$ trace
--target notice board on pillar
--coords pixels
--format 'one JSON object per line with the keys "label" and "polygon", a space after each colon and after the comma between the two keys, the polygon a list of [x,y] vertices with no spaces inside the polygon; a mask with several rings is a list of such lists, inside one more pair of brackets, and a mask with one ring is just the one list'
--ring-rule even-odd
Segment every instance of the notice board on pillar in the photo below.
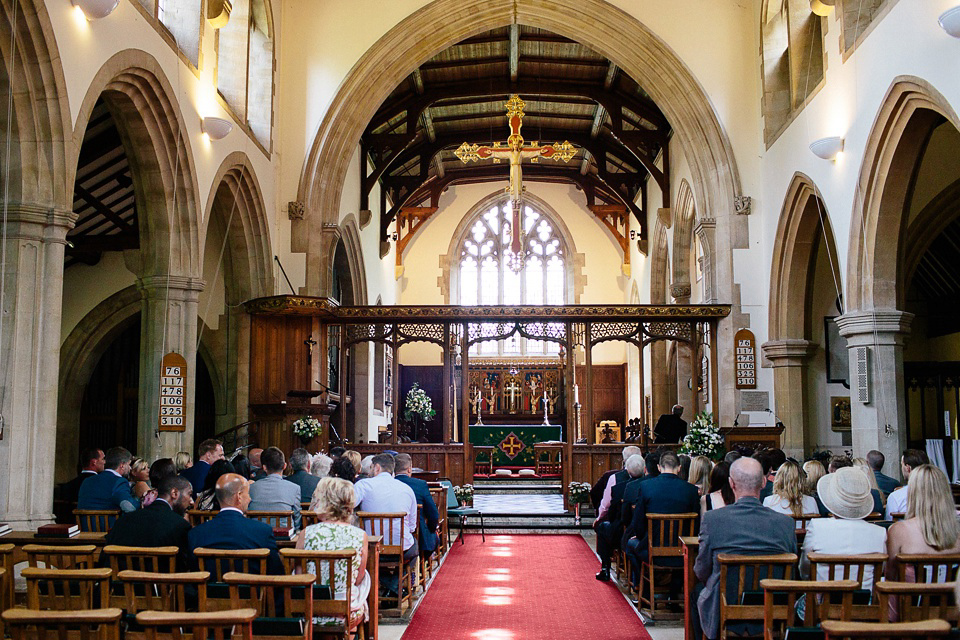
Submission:
{"label": "notice board on pillar", "polygon": [[756,341],[753,333],[747,329],[741,329],[735,335],[736,389],[756,389]]}
{"label": "notice board on pillar", "polygon": [[185,431],[186,410],[186,387],[187,365],[186,360],[179,354],[171,352],[165,355],[162,360],[160,383],[160,396],[159,431],[166,431],[181,432]]}

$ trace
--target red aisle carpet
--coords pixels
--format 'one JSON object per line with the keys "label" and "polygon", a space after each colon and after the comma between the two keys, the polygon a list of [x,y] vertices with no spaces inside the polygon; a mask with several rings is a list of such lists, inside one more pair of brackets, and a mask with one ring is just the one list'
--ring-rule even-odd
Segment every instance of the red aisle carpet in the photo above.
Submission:
{"label": "red aisle carpet", "polygon": [[572,535],[489,535],[485,544],[478,535],[468,535],[464,545],[456,542],[403,636],[406,640],[651,640],[633,608],[612,583],[598,582],[594,576],[599,567],[597,558],[581,537]]}

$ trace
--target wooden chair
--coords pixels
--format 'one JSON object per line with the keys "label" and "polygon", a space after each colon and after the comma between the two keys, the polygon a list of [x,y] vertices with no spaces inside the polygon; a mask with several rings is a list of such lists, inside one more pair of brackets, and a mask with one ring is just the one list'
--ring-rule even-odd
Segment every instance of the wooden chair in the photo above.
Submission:
{"label": "wooden chair", "polygon": [[483,514],[479,509],[461,506],[454,492],[454,485],[448,480],[440,481],[447,489],[446,518],[457,518],[459,522],[459,532],[458,537],[463,545],[465,541],[463,535],[464,527],[468,517],[479,517],[481,528],[482,539],[485,543],[485,529],[484,525]]}
{"label": "wooden chair", "polygon": [[864,520],[872,522],[878,522],[884,520],[884,514],[881,512],[872,512],[866,516]]}
{"label": "wooden chair", "polygon": [[26,544],[22,549],[26,556],[29,567],[67,570],[72,569],[89,569],[95,567],[96,545],[61,546]]}
{"label": "wooden chair", "polygon": [[[398,572],[398,584],[396,597],[381,596],[380,602],[396,600],[398,610],[403,610],[404,602],[412,603],[413,587],[409,566],[403,561],[403,533],[405,525],[406,512],[381,513],[367,512],[356,512],[356,514],[368,534],[383,536],[380,555],[380,570],[394,570]],[[392,526],[396,522],[400,522],[398,527]],[[407,594],[402,593],[407,588]]]}
{"label": "wooden chair", "polygon": [[111,572],[109,568],[74,569],[68,570],[33,568],[24,568],[21,574],[27,583],[27,608],[62,611],[92,609],[108,603]]}
{"label": "wooden chair", "polygon": [[821,517],[819,513],[815,514],[804,514],[798,517],[795,516],[794,518],[797,530],[801,530],[805,532],[810,522]]}
{"label": "wooden chair", "polygon": [[865,573],[869,570],[872,576],[873,584],[870,594],[870,603],[864,604],[855,602],[852,609],[850,620],[857,621],[878,621],[882,608],[876,593],[876,587],[883,575],[884,565],[887,559],[887,555],[882,553],[847,555],[827,554],[814,552],[807,555],[810,562],[810,577],[814,580],[820,579],[819,569],[826,568],[826,580],[855,580],[858,584],[857,590],[862,590]]}
{"label": "wooden chair", "polygon": [[[474,467],[477,472],[481,466],[486,466],[488,469],[487,476],[494,476],[494,446],[484,445],[473,445]],[[481,463],[478,459],[481,454],[486,456],[486,461]]]}
{"label": "wooden chair", "polygon": [[266,575],[267,569],[267,560],[271,551],[267,549],[229,550],[214,549],[201,547],[194,550],[199,566],[204,570],[210,573],[212,582],[223,582],[222,576],[228,572],[251,573]]}
{"label": "wooden chair", "polygon": [[316,576],[309,574],[270,576],[229,572],[222,577],[229,586],[230,599],[233,609],[250,608],[257,610],[258,616],[253,622],[253,634],[255,638],[274,639],[284,639],[296,637],[312,640],[312,633],[314,604],[312,587]]}
{"label": "wooden chair", "polygon": [[294,528],[294,519],[292,511],[247,511],[246,516],[251,519],[258,520],[267,524],[274,528],[279,528],[290,529]]}
{"label": "wooden chair", "polygon": [[[647,514],[647,530],[648,556],[641,566],[640,573],[639,601],[641,609],[648,608],[651,619],[656,617],[656,590],[656,576],[665,573],[672,575],[683,570],[682,553],[679,537],[696,535],[695,529],[699,513],[669,514]],[[664,604],[683,602],[682,593],[680,598],[672,600],[659,600]]]}
{"label": "wooden chair", "polygon": [[[175,611],[184,612],[194,607],[201,611],[207,609],[207,584],[210,574],[205,571],[178,573],[168,572],[149,572],[129,570],[122,570],[116,576],[122,585],[124,595],[123,608],[129,615],[149,610]],[[196,590],[197,595],[195,599],[188,594],[188,587]]]}
{"label": "wooden chair", "polygon": [[12,608],[2,612],[2,618],[13,640],[43,640],[52,636],[59,639],[78,637],[84,640],[120,640],[120,620],[122,613],[121,609],[115,608],[69,611],[53,611]]}
{"label": "wooden chair", "polygon": [[[561,474],[562,470],[562,457],[563,443],[534,443],[535,469],[535,473],[541,477],[544,473]],[[542,459],[546,455],[546,462]]]}
{"label": "wooden chair", "polygon": [[960,570],[960,554],[898,554],[895,559],[899,569],[898,578],[900,582],[954,582],[957,578],[958,570]]}
{"label": "wooden chair", "polygon": [[[764,617],[764,607],[760,589],[760,581],[764,579],[779,579],[790,580],[797,562],[797,555],[792,553],[767,555],[747,556],[722,553],[717,556],[720,569],[720,619],[719,628],[720,638],[727,638],[729,631],[728,626],[737,623],[761,623]],[[744,597],[749,592],[753,593]]]}
{"label": "wooden chair", "polygon": [[253,640],[252,623],[257,615],[257,609],[245,608],[236,610],[196,613],[147,611],[136,614],[136,622],[145,628],[148,640],[158,640],[158,638],[169,638],[173,640]]}
{"label": "wooden chair", "polygon": [[214,518],[215,516],[219,514],[219,510],[208,510],[190,509],[187,513],[191,526],[195,527]]}
{"label": "wooden chair", "polygon": [[448,549],[447,499],[447,487],[439,483],[437,486],[430,486],[431,497],[433,498],[438,510],[440,518],[438,524],[438,530],[439,538],[437,551],[432,558],[436,561],[446,553]]}
{"label": "wooden chair", "polygon": [[[824,620],[849,620],[852,612],[853,596],[858,584],[855,580],[801,581],[770,579],[764,579],[759,582],[764,592],[764,640],[784,637],[787,629],[793,627],[814,628]],[[800,597],[804,597],[803,618],[798,620],[797,603]]]}
{"label": "wooden chair", "polygon": [[121,514],[121,510],[82,510],[76,509],[73,513],[82,532],[92,532],[105,533],[109,531],[116,520]]}
{"label": "wooden chair", "polygon": [[904,513],[906,512],[894,512],[890,514],[893,522],[897,522],[905,519],[906,514]]}
{"label": "wooden chair", "polygon": [[319,517],[317,513],[313,511],[307,510],[302,510],[301,513],[302,524],[301,525],[304,530],[308,526],[320,523],[319,522]]}
{"label": "wooden chair", "polygon": [[960,619],[955,601],[956,582],[922,583],[915,583],[885,581],[877,583],[876,588],[879,598],[880,613],[876,622],[887,622],[887,615],[890,610],[889,602],[892,597],[897,603],[896,609],[902,622],[917,622],[933,619],[947,620],[956,626]]}
{"label": "wooden chair", "polygon": [[301,502],[301,512],[308,511],[312,510],[311,509],[311,504],[313,504],[309,501],[303,501],[305,502]]}
{"label": "wooden chair", "polygon": [[5,571],[0,577],[0,611],[8,609],[14,606],[15,599],[14,586],[14,557],[15,545],[11,543],[0,544],[0,567]]}
{"label": "wooden chair", "polygon": [[[362,631],[362,616],[351,610],[352,591],[355,587],[352,580],[348,579],[344,585],[335,584],[336,568],[338,564],[350,566],[356,554],[355,550],[326,551],[291,549],[281,549],[280,553],[287,573],[311,573],[316,576],[316,585],[328,587],[330,598],[313,598],[313,614],[318,620],[315,631],[324,634],[341,634],[345,639],[358,628]],[[377,588],[375,581],[371,588]],[[353,572],[346,572],[349,577]]]}
{"label": "wooden chair", "polygon": [[126,570],[155,573],[172,573],[176,571],[176,560],[179,550],[177,546],[155,547],[151,548],[141,547],[132,547],[117,545],[106,545],[101,552],[107,556],[111,568],[115,576],[120,572]]}
{"label": "wooden chair", "polygon": [[942,620],[930,620],[923,622],[899,623],[874,623],[831,621],[825,621],[822,625],[826,640],[839,640],[861,638],[901,640],[906,638],[919,640],[940,638],[948,636],[951,630],[950,624]]}

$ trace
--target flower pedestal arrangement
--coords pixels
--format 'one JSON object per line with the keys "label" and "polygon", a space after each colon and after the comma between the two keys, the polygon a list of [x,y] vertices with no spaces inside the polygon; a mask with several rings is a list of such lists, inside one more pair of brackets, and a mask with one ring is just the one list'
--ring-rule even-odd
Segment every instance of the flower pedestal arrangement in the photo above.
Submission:
{"label": "flower pedestal arrangement", "polygon": [[454,493],[461,507],[473,508],[473,502],[474,490],[473,485],[469,484],[454,487]]}
{"label": "flower pedestal arrangement", "polygon": [[421,436],[420,429],[422,423],[431,421],[435,417],[436,413],[432,406],[432,402],[430,398],[422,388],[420,388],[418,383],[414,383],[406,396],[403,418],[412,428],[411,436],[413,441],[420,441]]}
{"label": "flower pedestal arrangement", "polygon": [[724,440],[719,428],[713,421],[712,413],[704,411],[697,415],[688,428],[688,433],[684,438],[679,452],[693,457],[702,455],[714,460],[722,459],[724,452],[723,444]]}
{"label": "flower pedestal arrangement", "polygon": [[300,440],[304,447],[308,446],[316,436],[320,434],[322,427],[320,421],[315,418],[308,416],[304,416],[293,423],[292,428],[293,432]]}
{"label": "flower pedestal arrangement", "polygon": [[581,505],[590,501],[591,484],[584,482],[579,482],[573,481],[568,486],[568,498],[570,503],[573,504],[575,517],[574,524],[581,525]]}

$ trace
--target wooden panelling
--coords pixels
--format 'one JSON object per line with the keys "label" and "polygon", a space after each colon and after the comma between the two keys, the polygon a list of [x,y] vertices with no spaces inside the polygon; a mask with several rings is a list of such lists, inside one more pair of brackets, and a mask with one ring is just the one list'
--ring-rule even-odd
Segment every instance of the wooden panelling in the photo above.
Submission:
{"label": "wooden panelling", "polygon": [[626,366],[618,363],[618,365],[593,365],[593,393],[594,409],[593,413],[594,421],[598,423],[602,420],[615,420],[622,428],[626,422],[626,394],[625,390]]}
{"label": "wooden panelling", "polygon": [[[307,356],[308,352],[304,343],[312,334],[313,319],[285,316],[253,316],[251,324],[250,373],[250,404],[278,403],[287,400],[287,392],[296,389],[308,389],[313,388]],[[314,357],[320,357],[315,349]]]}
{"label": "wooden panelling", "polygon": [[428,471],[439,471],[441,478],[447,478],[455,485],[460,485],[471,481],[464,478],[464,448],[462,444],[356,444],[349,447],[359,452],[362,456],[373,455],[389,450],[410,454],[415,466]]}
{"label": "wooden panelling", "polygon": [[406,396],[414,383],[418,383],[430,398],[434,409],[437,413],[434,419],[424,425],[427,431],[429,442],[443,442],[444,417],[443,406],[443,368],[439,365],[409,366],[399,365],[400,386],[399,406],[396,412],[402,419]]}

